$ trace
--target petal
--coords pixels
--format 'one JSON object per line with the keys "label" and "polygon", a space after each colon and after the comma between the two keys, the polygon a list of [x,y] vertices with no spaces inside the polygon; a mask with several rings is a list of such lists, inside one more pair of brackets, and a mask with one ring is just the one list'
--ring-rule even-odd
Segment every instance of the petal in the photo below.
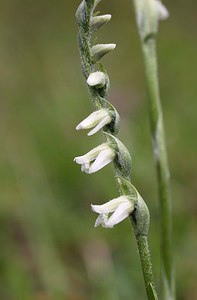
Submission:
{"label": "petal", "polygon": [[111,162],[112,162],[115,156],[115,151],[112,149],[108,147],[108,149],[106,149],[100,152],[97,157],[95,161],[94,161],[90,167],[90,174],[98,171],[104,167]]}
{"label": "petal", "polygon": [[96,133],[97,132],[106,125],[110,123],[111,121],[111,119],[110,115],[108,115],[102,120],[101,121],[94,129],[92,129],[88,134],[88,136],[90,136]]}
{"label": "petal", "polygon": [[80,123],[77,125],[76,130],[84,129],[88,129],[93,127],[97,125],[102,119],[109,115],[107,111],[108,110],[103,109],[99,109],[101,110],[98,110],[92,113],[85,119]]}
{"label": "petal", "polygon": [[134,207],[133,207],[132,203],[128,200],[128,202],[123,203],[118,206],[118,207],[109,219],[106,225],[107,225],[108,228],[112,228],[113,226],[117,224],[123,220],[127,217],[128,217],[131,212],[132,212]]}
{"label": "petal", "polygon": [[109,149],[109,145],[108,147],[107,143],[104,143],[102,144],[88,152],[88,153],[82,156],[76,157],[74,159],[75,162],[79,164],[87,163],[92,161],[96,159],[100,152],[106,149]]}
{"label": "petal", "polygon": [[114,199],[109,201],[109,202],[106,203],[101,205],[91,205],[92,210],[97,213],[101,214],[105,214],[110,213],[115,211],[120,204],[130,201],[124,196],[120,196],[120,197]]}
{"label": "petal", "polygon": [[83,164],[89,161],[89,159],[85,156],[87,155],[83,155],[83,156],[76,157],[75,156],[74,161],[79,164]]}

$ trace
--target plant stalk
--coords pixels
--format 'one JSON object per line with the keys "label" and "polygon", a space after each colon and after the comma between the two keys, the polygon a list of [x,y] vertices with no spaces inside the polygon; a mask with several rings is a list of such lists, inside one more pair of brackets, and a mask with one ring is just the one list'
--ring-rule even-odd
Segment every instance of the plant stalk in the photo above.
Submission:
{"label": "plant stalk", "polygon": [[153,286],[154,288],[153,277],[152,266],[149,248],[147,236],[140,235],[136,235],[136,239],[138,247],[141,264],[143,273],[145,286],[148,300],[150,300],[157,299],[156,292],[152,292],[154,291]]}
{"label": "plant stalk", "polygon": [[162,109],[160,99],[157,65],[156,45],[155,36],[151,36],[142,41],[142,45],[145,68],[145,73],[149,102],[149,114],[153,149],[156,166],[159,197],[160,206],[161,228],[161,258],[162,270],[161,274],[162,280],[162,284],[163,300],[171,300],[175,299],[174,286],[175,286],[173,254],[172,251],[172,227],[171,204],[170,182],[169,181],[170,176],[168,162],[165,139],[163,119]]}

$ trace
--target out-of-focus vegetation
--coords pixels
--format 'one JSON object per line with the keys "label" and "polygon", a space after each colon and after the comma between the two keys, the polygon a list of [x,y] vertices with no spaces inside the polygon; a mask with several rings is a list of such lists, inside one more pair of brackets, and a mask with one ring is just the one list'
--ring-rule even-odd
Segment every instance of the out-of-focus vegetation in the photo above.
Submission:
{"label": "out-of-focus vegetation", "polygon": [[[77,45],[77,28],[74,15],[80,1],[59,0],[43,1],[23,0],[1,0],[0,9],[0,158],[0,300],[91,300],[145,299],[145,295],[136,247],[128,219],[111,230],[93,227],[96,216],[90,209],[90,203],[103,203],[118,195],[113,178],[113,169],[111,165],[98,173],[89,176],[82,174],[78,165],[73,163],[73,158],[86,152],[103,141],[101,133],[89,139],[84,132],[75,132],[75,126],[93,110],[81,71]],[[197,167],[196,154],[197,149],[196,136],[197,89],[196,78],[197,63],[196,16],[197,5],[195,0],[181,1],[171,1],[164,1],[171,13],[170,20],[160,24],[160,34],[158,38],[158,53],[161,84],[161,91],[170,163],[173,201],[174,242],[177,282],[177,298],[181,300],[197,300],[197,242],[196,235],[197,195],[196,174]],[[112,42],[118,45],[115,51],[103,59],[111,80],[111,88],[110,99],[120,112],[121,122],[120,138],[128,146],[133,158],[133,182],[139,190],[149,206],[151,213],[150,242],[153,259],[155,277],[159,289],[159,217],[155,173],[153,163],[147,113],[147,103],[142,60],[131,1],[117,1],[110,0],[100,2],[101,13],[112,13],[113,19],[105,28],[98,32],[98,42]]]}

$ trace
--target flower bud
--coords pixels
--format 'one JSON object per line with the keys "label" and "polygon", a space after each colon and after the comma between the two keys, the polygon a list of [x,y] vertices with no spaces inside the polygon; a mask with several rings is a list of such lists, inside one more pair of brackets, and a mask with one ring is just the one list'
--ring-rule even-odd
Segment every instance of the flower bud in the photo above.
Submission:
{"label": "flower bud", "polygon": [[100,44],[93,46],[91,49],[91,54],[92,62],[95,63],[99,61],[104,55],[111,51],[115,49],[116,45],[117,44]]}
{"label": "flower bud", "polygon": [[107,15],[103,15],[92,17],[91,20],[90,25],[92,30],[95,31],[99,29],[104,25],[110,21],[111,17],[111,15],[109,14],[105,14]]}
{"label": "flower bud", "polygon": [[98,72],[94,72],[90,74],[87,80],[88,85],[91,86],[95,86],[99,88],[101,88],[105,86],[107,77],[104,72],[96,71]]}

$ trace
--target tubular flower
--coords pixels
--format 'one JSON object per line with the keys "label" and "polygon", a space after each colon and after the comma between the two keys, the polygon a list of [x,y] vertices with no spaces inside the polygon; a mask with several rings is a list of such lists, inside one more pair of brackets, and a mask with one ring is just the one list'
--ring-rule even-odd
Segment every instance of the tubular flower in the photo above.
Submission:
{"label": "tubular flower", "polygon": [[89,174],[95,173],[114,160],[116,154],[114,149],[111,148],[108,144],[109,143],[104,143],[102,144],[90,151],[86,154],[85,155],[74,158],[74,161],[79,164],[81,164],[81,171],[86,173]]}
{"label": "tubular flower", "polygon": [[77,130],[84,129],[89,129],[93,128],[88,134],[88,136],[90,136],[94,134],[104,127],[105,125],[109,124],[112,120],[112,118],[109,113],[106,109],[101,109],[97,111],[96,111],[91,114],[85,119],[80,123],[78,124],[76,128]]}
{"label": "tubular flower", "polygon": [[[134,203],[130,201],[128,197],[124,196],[120,196],[120,197],[114,199],[102,205],[91,205],[92,210],[97,213],[99,214],[99,215],[96,220],[94,227],[98,227],[100,225],[103,227],[107,228],[111,228],[115,225],[119,223],[130,215],[134,209]],[[107,216],[111,213],[113,214],[109,217]]]}

